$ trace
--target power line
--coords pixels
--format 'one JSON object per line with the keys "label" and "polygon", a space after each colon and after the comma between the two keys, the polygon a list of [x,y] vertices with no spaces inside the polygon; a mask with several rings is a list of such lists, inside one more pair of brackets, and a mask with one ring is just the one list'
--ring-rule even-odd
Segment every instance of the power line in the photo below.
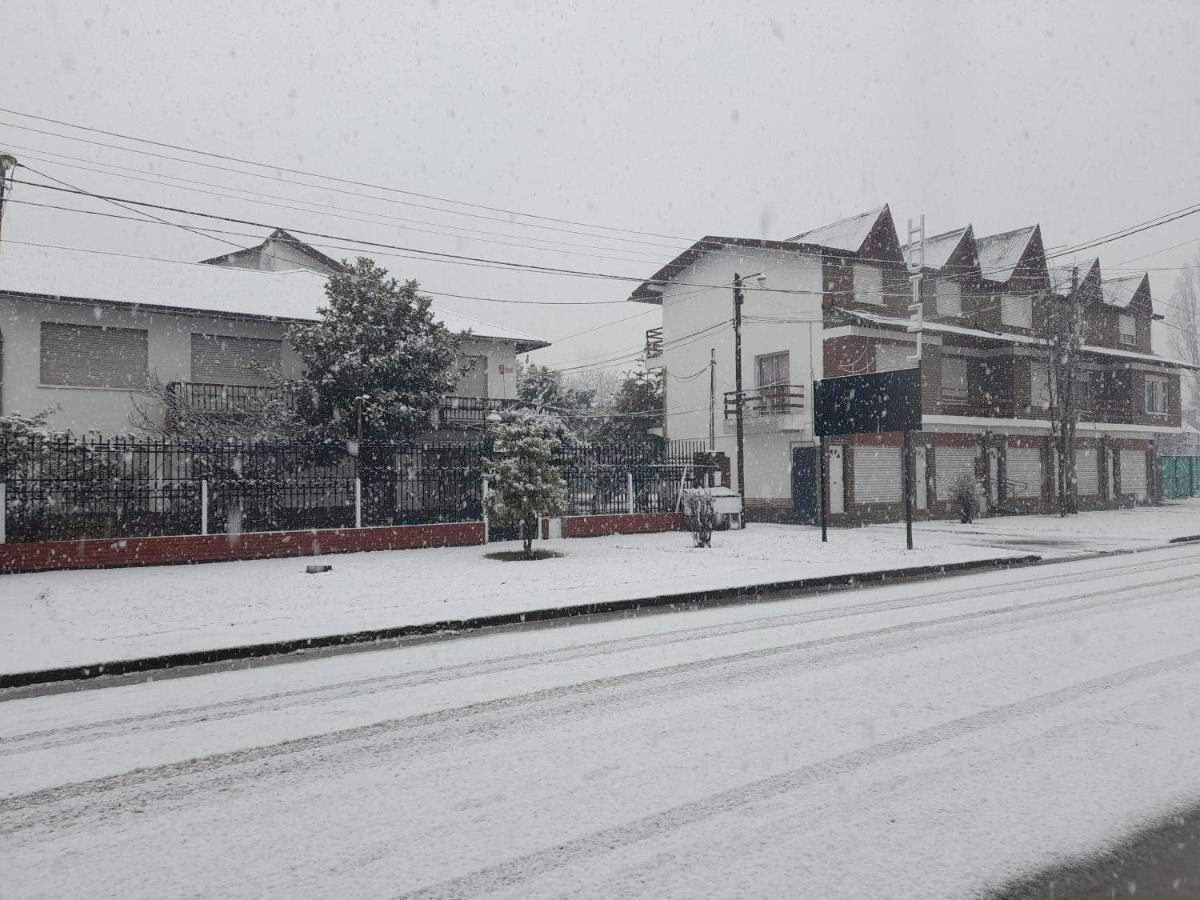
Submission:
{"label": "power line", "polygon": [[[355,210],[345,210],[331,205],[293,198],[242,191],[236,188],[227,189],[251,195],[242,197],[220,191],[182,185],[175,185],[133,175],[104,172],[88,166],[80,166],[23,155],[22,159],[86,171],[103,176],[117,177],[162,187],[291,211],[324,216],[381,227],[398,227],[381,219],[388,219],[404,224],[399,226],[415,232],[453,239],[501,245],[547,253],[565,253],[599,259],[640,264],[646,264],[645,259],[585,252],[589,249],[602,250],[619,250],[626,253],[654,254],[654,251],[631,248],[608,248],[554,241],[546,243],[559,244],[563,247],[544,247],[531,244],[486,237],[456,234],[431,228],[415,227],[415,225],[434,225],[439,224]],[[34,169],[23,162],[26,168],[46,178],[51,177]],[[307,209],[289,204],[298,203],[319,208]],[[480,231],[476,229],[465,229],[454,226],[443,226],[465,231]],[[273,199],[289,200],[291,203],[275,203]],[[362,215],[349,215],[348,212],[360,212]],[[482,230],[481,234],[499,234]],[[266,197],[271,199],[252,199],[256,197]]]}
{"label": "power line", "polygon": [[[88,132],[225,161],[358,187],[379,190],[399,195],[546,222],[589,228],[621,234],[633,234],[676,240],[688,240],[680,236],[621,227],[609,226],[462,201],[368,182],[311,172],[286,166],[261,162],[118,133],[0,107],[1,112]],[[267,177],[273,180],[290,181],[278,176],[266,176],[256,173],[180,158],[145,150],[81,138],[9,122],[0,122],[0,125],[67,140],[92,144],[122,151],[171,160],[187,164],[220,169],[251,177]],[[502,222],[506,220],[450,209],[446,209],[405,202],[411,206],[440,211],[448,214],[468,216]],[[567,230],[560,227],[528,225],[560,231]],[[632,240],[615,236],[615,240]],[[308,183],[307,187],[321,187]],[[652,243],[640,239],[639,243]]]}

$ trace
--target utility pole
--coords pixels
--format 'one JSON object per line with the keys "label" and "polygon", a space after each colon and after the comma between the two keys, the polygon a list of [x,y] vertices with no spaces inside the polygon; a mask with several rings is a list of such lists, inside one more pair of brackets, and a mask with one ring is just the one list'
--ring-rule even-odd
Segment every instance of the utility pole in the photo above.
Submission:
{"label": "utility pole", "polygon": [[3,215],[4,217],[6,192],[11,190],[12,182],[12,172],[18,164],[16,158],[6,153],[0,153],[0,237],[2,237]]}
{"label": "utility pole", "polygon": [[710,365],[709,363],[710,385],[709,422],[709,453],[715,452],[715,383],[716,353],[715,348],[710,348]]}
{"label": "utility pole", "polygon": [[743,282],[740,274],[735,272],[733,284],[735,361],[736,441],[738,488],[742,504],[741,528],[745,528],[745,499],[746,495],[744,476],[744,404],[742,366],[742,343],[741,339],[742,307],[744,301]]}
{"label": "utility pole", "polygon": [[[908,326],[908,331],[916,333],[915,355],[909,357],[919,372],[922,362],[923,306],[921,290],[924,262],[925,218],[922,213],[918,227],[914,228],[912,219],[908,219],[908,268],[912,290],[912,302],[908,307],[914,323]],[[914,465],[911,431],[903,431],[902,455],[902,477],[904,497],[906,533],[906,548],[913,550],[912,524],[914,481]]]}

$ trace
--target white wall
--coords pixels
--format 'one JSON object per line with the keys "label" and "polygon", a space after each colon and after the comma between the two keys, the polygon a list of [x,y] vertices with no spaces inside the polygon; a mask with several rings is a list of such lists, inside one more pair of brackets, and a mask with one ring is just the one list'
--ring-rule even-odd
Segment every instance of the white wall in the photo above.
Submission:
{"label": "white wall", "polygon": [[[663,295],[663,356],[654,362],[666,367],[667,436],[673,439],[707,439],[709,431],[709,378],[706,370],[713,347],[716,351],[716,448],[730,455],[735,482],[737,465],[734,434],[724,435],[723,394],[735,389],[732,288],[734,271],[746,276],[761,271],[767,275],[766,288],[813,292],[792,294],[757,292],[754,280],[748,282],[743,310],[742,369],[744,390],[752,390],[756,383],[755,356],[788,350],[792,383],[805,386],[804,416],[805,430],[764,434],[745,434],[747,498],[782,499],[790,497],[791,446],[812,444],[811,384],[822,376],[821,265],[819,257],[740,248],[736,251],[709,255],[678,276],[677,281],[731,286],[709,290],[678,283],[668,284]],[[702,336],[686,337],[697,331],[723,321],[730,322]],[[679,380],[702,370],[703,374],[686,381]],[[755,322],[754,317],[770,318],[776,321]]]}
{"label": "white wall", "polygon": [[[83,432],[121,433],[131,431],[132,395],[125,389],[40,385],[40,328],[42,321],[143,329],[148,330],[148,365],[163,382],[191,380],[191,333],[199,333],[283,340],[288,324],[276,321],[260,321],[147,311],[136,308],[34,300],[0,295],[0,336],[4,340],[0,386],[0,414],[14,413],[33,414],[57,405],[62,408],[50,419],[51,428]],[[510,341],[465,338],[461,353],[488,356],[488,396],[507,398],[516,397],[515,345]],[[299,376],[299,359],[285,340],[282,347],[282,372],[289,377]]]}

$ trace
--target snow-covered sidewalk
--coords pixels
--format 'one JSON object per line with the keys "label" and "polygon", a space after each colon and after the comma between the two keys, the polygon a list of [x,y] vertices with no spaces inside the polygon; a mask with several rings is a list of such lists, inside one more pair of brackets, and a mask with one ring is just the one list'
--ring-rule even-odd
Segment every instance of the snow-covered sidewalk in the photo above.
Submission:
{"label": "snow-covered sidewalk", "polygon": [[319,561],[334,565],[330,574],[305,575],[306,558],[0,576],[0,672],[9,673],[420,624],[482,616],[835,575],[962,562],[1038,553],[1046,556],[1160,545],[1171,538],[1200,532],[1200,500],[1160,507],[1084,514],[1063,520],[1053,516],[997,518],[966,526],[946,521],[918,523],[914,551],[904,550],[903,525],[831,530],[829,543],[823,545],[816,528],[754,524],[743,531],[717,532],[712,550],[693,550],[688,533],[673,533],[540,542],[539,547],[559,551],[564,556],[530,563],[489,560],[484,555],[516,544],[324,556]]}
{"label": "snow-covered sidewalk", "polygon": [[318,575],[305,575],[307,558],[0,576],[0,672],[17,672],[443,621],[463,618],[826,576],[1024,555],[1022,550],[973,545],[959,546],[944,536],[906,552],[902,536],[885,529],[835,530],[824,545],[816,528],[755,524],[743,531],[717,532],[711,550],[694,550],[687,532],[539,542],[539,548],[557,550],[563,557],[530,562],[489,560],[484,554],[520,546],[513,544],[320,556],[334,571]]}

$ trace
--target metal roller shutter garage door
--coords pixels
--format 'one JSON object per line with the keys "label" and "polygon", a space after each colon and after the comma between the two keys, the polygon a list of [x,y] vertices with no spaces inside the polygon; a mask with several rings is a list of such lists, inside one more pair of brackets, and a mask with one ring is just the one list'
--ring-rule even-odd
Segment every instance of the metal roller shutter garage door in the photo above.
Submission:
{"label": "metal roller shutter garage door", "polygon": [[902,500],[902,479],[900,448],[884,447],[855,447],[853,452],[854,486],[854,503],[859,504],[882,503],[896,503]]}
{"label": "metal roller shutter garage door", "polygon": [[1037,449],[1025,448],[1008,448],[1006,454],[1006,468],[1010,495],[1016,497],[1037,497],[1041,495],[1043,466],[1041,451]]}
{"label": "metal roller shutter garage door", "polygon": [[1096,496],[1099,492],[1099,478],[1097,449],[1076,449],[1076,466],[1077,492],[1079,496]]}
{"label": "metal roller shutter garage door", "polygon": [[1135,494],[1139,500],[1146,499],[1147,492],[1146,454],[1142,451],[1120,450],[1120,468],[1121,492],[1127,494]]}
{"label": "metal roller shutter garage door", "polygon": [[975,461],[977,451],[973,448],[960,448],[939,447],[935,449],[935,490],[938,500],[948,500],[950,488],[959,475],[965,474],[973,478],[975,477]]}

